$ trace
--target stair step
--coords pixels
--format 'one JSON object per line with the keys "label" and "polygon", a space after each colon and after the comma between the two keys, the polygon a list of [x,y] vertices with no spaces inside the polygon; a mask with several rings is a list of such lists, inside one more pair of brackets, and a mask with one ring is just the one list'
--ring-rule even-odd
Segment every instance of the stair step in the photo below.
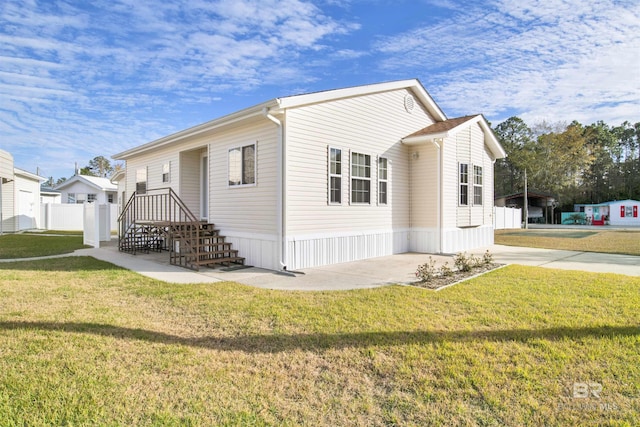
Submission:
{"label": "stair step", "polygon": [[200,266],[206,266],[220,264],[227,264],[225,265],[233,264],[237,264],[244,265],[245,258],[241,257],[226,257],[224,258],[219,258],[207,260],[202,260],[194,263]]}

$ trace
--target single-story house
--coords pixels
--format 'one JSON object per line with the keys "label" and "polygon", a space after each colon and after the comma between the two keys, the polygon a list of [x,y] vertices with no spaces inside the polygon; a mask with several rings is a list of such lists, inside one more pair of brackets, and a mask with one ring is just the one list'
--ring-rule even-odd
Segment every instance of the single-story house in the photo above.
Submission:
{"label": "single-story house", "polygon": [[622,226],[640,226],[640,218],[638,214],[640,207],[640,201],[634,200],[623,200],[621,201],[613,201],[595,204],[578,204],[574,205],[574,212],[584,212],[585,216],[589,218],[589,222],[595,225],[603,225],[607,223],[611,225]]}
{"label": "single-story house", "polygon": [[[411,79],[277,98],[113,155],[114,159],[126,161],[125,194],[126,199],[120,232],[121,250],[127,250],[143,236],[132,237],[138,229],[147,234],[156,229],[161,239],[169,239],[168,251],[182,253],[198,249],[179,246],[169,235],[183,239],[184,226],[169,225],[178,214],[215,224],[216,232],[226,237],[198,254],[200,259],[225,251],[231,246],[250,265],[276,270],[291,270],[408,252],[453,253],[493,244],[494,161],[506,154],[482,114],[449,119],[417,80]],[[181,200],[171,209],[159,206],[166,201],[157,194],[169,192],[172,198]],[[165,214],[148,214],[155,209]]]}
{"label": "single-story house", "polygon": [[40,215],[40,185],[46,178],[15,167],[11,154],[0,149],[0,233],[14,232],[39,227]]}
{"label": "single-story house", "polygon": [[62,204],[61,192],[52,188],[49,183],[41,184],[40,195],[41,205],[48,204]]}
{"label": "single-story house", "polygon": [[56,185],[54,189],[61,192],[61,199],[62,203],[79,204],[97,202],[98,204],[117,203],[117,186],[107,178],[84,175],[77,174],[61,183]]}

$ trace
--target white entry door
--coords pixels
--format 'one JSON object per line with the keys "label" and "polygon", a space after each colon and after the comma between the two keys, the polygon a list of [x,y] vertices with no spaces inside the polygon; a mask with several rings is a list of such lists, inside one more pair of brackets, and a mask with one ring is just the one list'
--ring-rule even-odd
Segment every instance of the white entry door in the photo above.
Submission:
{"label": "white entry door", "polygon": [[34,202],[33,193],[28,191],[20,190],[18,196],[18,203],[19,209],[18,213],[19,217],[18,229],[21,230],[30,229],[34,227],[34,220],[35,218],[33,210],[34,210]]}

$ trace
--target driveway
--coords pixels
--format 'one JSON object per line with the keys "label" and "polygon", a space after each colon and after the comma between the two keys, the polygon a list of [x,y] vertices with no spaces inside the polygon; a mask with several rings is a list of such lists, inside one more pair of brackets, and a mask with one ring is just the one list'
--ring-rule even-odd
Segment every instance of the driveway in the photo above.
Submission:
{"label": "driveway", "polygon": [[640,276],[640,257],[629,255],[607,254],[601,253],[543,249],[495,245],[488,248],[497,262],[508,264],[517,264],[569,270],[577,270],[590,272],[615,273],[633,276]]}
{"label": "driveway", "polygon": [[[298,272],[282,273],[253,267],[236,269],[232,268],[203,269],[197,272],[170,265],[167,254],[131,255],[118,252],[117,248],[111,244],[99,249],[83,249],[75,252],[74,255],[86,255],[107,261],[150,277],[172,283],[213,283],[221,281],[233,281],[252,286],[270,289],[289,290],[328,291],[370,288],[400,283],[405,284],[415,281],[415,272],[418,265],[426,262],[430,257],[435,260],[438,266],[447,262],[453,266],[453,256],[407,253],[327,266],[304,269]],[[594,272],[618,273],[633,276],[640,276],[640,257],[634,256],[555,250],[494,245],[490,247],[469,252],[480,255],[488,249],[496,262],[507,264],[516,264]]]}

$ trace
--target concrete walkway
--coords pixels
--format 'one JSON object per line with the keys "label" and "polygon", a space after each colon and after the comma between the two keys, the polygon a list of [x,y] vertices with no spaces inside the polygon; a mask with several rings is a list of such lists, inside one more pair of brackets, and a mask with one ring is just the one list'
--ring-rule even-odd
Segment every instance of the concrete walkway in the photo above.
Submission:
{"label": "concrete walkway", "polygon": [[[426,262],[430,257],[436,261],[436,267],[446,262],[453,266],[453,256],[447,256],[409,253],[314,268],[309,268],[295,273],[281,273],[253,267],[236,269],[227,269],[219,267],[215,269],[204,268],[198,272],[171,265],[167,253],[159,253],[132,255],[119,252],[115,243],[110,243],[98,249],[80,249],[71,254],[37,258],[21,259],[21,261],[72,256],[90,256],[165,282],[181,284],[194,283],[213,283],[223,281],[232,281],[252,286],[269,289],[318,291],[331,290],[346,290],[378,287],[390,284],[407,284],[416,281],[415,273],[417,266]],[[495,245],[469,252],[480,256],[488,249],[496,262],[507,264],[518,264],[562,269],[625,274],[631,276],[640,276],[640,257],[635,256],[580,252]],[[0,260],[4,262],[19,260]]]}

